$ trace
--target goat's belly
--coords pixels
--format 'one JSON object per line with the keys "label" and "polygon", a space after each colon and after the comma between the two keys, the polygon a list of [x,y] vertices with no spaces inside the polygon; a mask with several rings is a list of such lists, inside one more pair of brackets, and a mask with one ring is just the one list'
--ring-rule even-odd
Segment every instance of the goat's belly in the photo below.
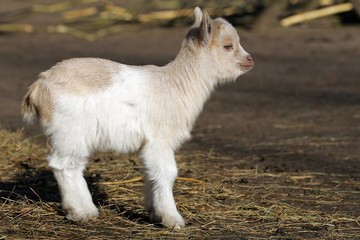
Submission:
{"label": "goat's belly", "polygon": [[50,130],[50,134],[61,131],[63,139],[76,136],[77,142],[83,142],[87,149],[92,150],[108,150],[120,152],[132,152],[136,151],[141,147],[144,138],[141,127],[141,116],[136,106],[126,103],[122,99],[108,98],[112,96],[104,94],[102,97],[101,94],[85,97],[72,97],[70,96],[59,98],[56,107],[55,112],[56,116],[53,122]]}
{"label": "goat's belly", "polygon": [[116,122],[115,121],[109,124],[99,126],[97,130],[96,137],[96,141],[95,148],[98,150],[114,151],[118,152],[127,153],[136,151],[140,148],[143,143],[144,138],[138,123],[134,120],[129,119],[124,121],[124,120]]}

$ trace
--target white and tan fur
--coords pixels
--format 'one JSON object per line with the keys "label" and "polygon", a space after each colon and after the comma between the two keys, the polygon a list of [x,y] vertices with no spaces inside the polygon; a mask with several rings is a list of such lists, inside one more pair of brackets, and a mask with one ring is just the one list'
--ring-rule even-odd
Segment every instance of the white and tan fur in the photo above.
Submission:
{"label": "white and tan fur", "polygon": [[207,13],[195,8],[195,23],[190,29],[175,60],[163,67],[151,66],[132,66],[116,63],[108,60],[92,58],[76,58],[60,62],[47,71],[40,74],[39,78],[29,89],[23,100],[22,111],[25,120],[30,122],[38,118],[46,134],[51,140],[52,150],[48,160],[59,186],[63,208],[67,214],[67,218],[76,221],[85,221],[98,215],[98,210],[94,204],[83,176],[83,172],[90,156],[95,150],[112,150],[120,152],[132,152],[140,150],[143,163],[145,167],[145,206],[155,221],[160,221],[166,226],[172,228],[184,227],[184,220],[177,210],[172,191],[177,172],[174,151],[190,138],[190,132],[205,102],[217,84],[233,81],[252,68],[253,62],[249,54],[241,47],[237,32],[228,22],[220,18],[212,20]]}

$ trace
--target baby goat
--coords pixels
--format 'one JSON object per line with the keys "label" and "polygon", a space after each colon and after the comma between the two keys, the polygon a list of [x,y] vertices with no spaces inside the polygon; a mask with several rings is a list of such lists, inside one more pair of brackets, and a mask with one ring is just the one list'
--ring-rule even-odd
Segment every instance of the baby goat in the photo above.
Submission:
{"label": "baby goat", "polygon": [[86,182],[82,175],[90,155],[96,150],[112,150],[125,153],[140,150],[143,163],[145,167],[145,206],[153,219],[170,228],[179,228],[185,225],[183,218],[178,212],[173,196],[172,190],[177,174],[177,168],[173,152],[190,138],[190,131],[205,102],[216,85],[234,80],[254,67],[252,58],[240,45],[238,35],[234,27],[222,18],[211,19],[206,11],[202,12],[197,6],[194,10],[195,22],[189,31],[175,60],[163,67],[151,66],[131,66],[96,58],[78,58],[62,61],[39,75],[39,79],[31,85],[22,102],[22,113],[25,121],[30,122],[39,119],[46,135],[50,138],[52,150],[48,160],[58,184],[62,199],[62,205],[68,219],[76,221],[85,221],[98,215],[98,210],[94,204]]}

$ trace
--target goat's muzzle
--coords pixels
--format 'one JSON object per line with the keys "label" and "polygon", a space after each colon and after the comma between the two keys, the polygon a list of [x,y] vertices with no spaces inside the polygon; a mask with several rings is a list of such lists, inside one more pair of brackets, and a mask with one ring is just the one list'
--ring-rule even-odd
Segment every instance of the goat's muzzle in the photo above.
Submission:
{"label": "goat's muzzle", "polygon": [[251,56],[252,55],[247,55],[242,61],[238,63],[239,66],[243,68],[252,68],[254,66],[254,62]]}

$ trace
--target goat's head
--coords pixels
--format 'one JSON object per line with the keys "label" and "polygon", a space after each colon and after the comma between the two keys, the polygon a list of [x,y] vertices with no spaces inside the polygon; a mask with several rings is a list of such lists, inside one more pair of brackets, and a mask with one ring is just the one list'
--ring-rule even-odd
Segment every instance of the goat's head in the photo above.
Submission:
{"label": "goat's head", "polygon": [[209,15],[206,11],[202,11],[197,7],[194,9],[195,21],[187,36],[187,41],[191,42],[190,46],[194,49],[197,54],[202,58],[203,64],[207,65],[206,68],[213,73],[220,83],[223,82],[234,80],[241,75],[249,71],[255,65],[250,55],[243,48],[240,44],[240,40],[236,30],[232,25],[222,18],[211,19]]}

